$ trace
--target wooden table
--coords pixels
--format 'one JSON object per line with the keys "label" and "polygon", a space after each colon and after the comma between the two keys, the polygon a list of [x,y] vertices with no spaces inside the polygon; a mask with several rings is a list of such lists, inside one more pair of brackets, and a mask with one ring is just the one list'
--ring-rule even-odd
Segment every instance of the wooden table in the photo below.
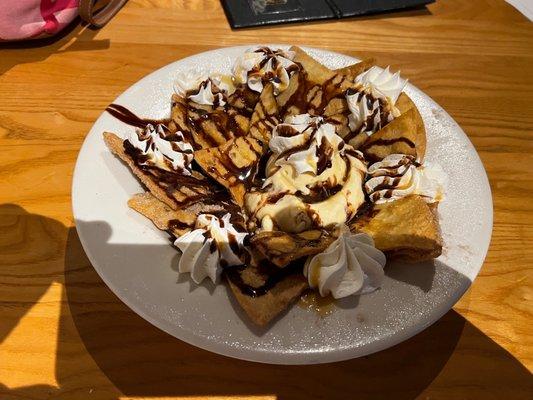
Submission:
{"label": "wooden table", "polygon": [[[431,399],[533,399],[533,348],[531,270],[533,259],[533,179],[530,171],[533,160],[533,24],[501,0],[441,0],[424,10],[346,20],[231,31],[218,0],[132,0],[105,29],[97,31],[76,27],[55,42],[0,46],[0,399],[216,398]],[[73,223],[70,192],[73,167],[83,139],[96,118],[117,95],[146,74],[170,62],[211,48],[264,41],[311,45],[359,56],[375,56],[380,65],[392,65],[438,102],[459,122],[475,145],[488,172],[494,198],[495,222],[491,247],[479,277],[461,301],[435,325],[405,343],[369,357],[334,364],[302,367],[269,366],[234,360],[194,348],[158,330],[132,312],[113,295],[96,274],[82,250]]]}

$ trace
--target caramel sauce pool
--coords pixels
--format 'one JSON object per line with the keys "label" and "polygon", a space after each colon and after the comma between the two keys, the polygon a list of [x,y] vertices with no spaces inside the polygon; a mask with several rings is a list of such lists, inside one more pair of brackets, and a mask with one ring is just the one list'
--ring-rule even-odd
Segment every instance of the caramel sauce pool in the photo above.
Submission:
{"label": "caramel sauce pool", "polygon": [[331,296],[323,297],[316,291],[308,291],[302,295],[298,303],[298,306],[303,309],[315,311],[319,316],[324,317],[330,314],[334,311],[335,305],[335,299]]}

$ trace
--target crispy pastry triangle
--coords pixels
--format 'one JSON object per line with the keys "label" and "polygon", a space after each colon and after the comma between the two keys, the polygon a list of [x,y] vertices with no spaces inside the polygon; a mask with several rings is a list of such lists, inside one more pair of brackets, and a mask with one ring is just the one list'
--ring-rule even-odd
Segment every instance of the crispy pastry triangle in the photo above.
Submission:
{"label": "crispy pastry triangle", "polygon": [[280,231],[264,231],[252,236],[250,242],[253,248],[258,251],[278,267],[283,267],[296,260],[306,256],[317,254],[325,250],[331,243],[334,239],[333,235],[325,231],[315,230],[311,230],[296,234],[292,234]]}
{"label": "crispy pastry triangle", "polygon": [[374,210],[375,215],[367,216],[355,221],[351,226],[351,230],[364,232],[373,237],[376,247],[386,253],[389,257],[410,262],[417,262],[429,260],[438,257],[442,251],[442,240],[439,229],[438,218],[436,214],[436,206],[428,205],[421,196],[409,196],[404,198],[385,204]]}
{"label": "crispy pastry triangle", "polygon": [[233,107],[238,110],[241,114],[246,116],[252,114],[255,108],[256,103],[259,99],[260,94],[256,92],[251,90],[246,84],[240,84],[236,89],[234,93],[228,97],[228,103]]}
{"label": "crispy pastry triangle", "polygon": [[319,63],[297,46],[290,49],[296,53],[295,61],[301,63],[305,69],[299,74],[306,78],[306,82],[300,82],[299,76],[293,75],[289,84],[290,90],[278,96],[278,104],[285,109],[284,116],[298,114],[307,112],[328,117],[329,121],[335,124],[337,133],[343,137],[349,133],[347,113],[348,109],[344,93],[351,88],[357,88],[356,77],[374,64],[374,59],[367,59],[355,64],[336,70],[331,70]]}
{"label": "crispy pastry triangle", "polygon": [[187,120],[187,104],[184,98],[176,94],[173,94],[171,100],[171,118],[169,124],[169,129],[174,132],[177,131],[181,131],[184,136],[188,141],[194,147],[195,144]]}
{"label": "crispy pastry triangle", "polygon": [[395,106],[400,111],[401,115],[410,109],[415,108],[416,110],[416,106],[410,97],[404,92],[402,92],[398,98],[396,102]]}
{"label": "crispy pastry triangle", "polygon": [[272,84],[268,84],[264,88],[250,120],[249,136],[250,136],[262,142],[267,147],[272,135],[272,131],[278,122],[278,105],[274,93],[274,88]]}
{"label": "crispy pastry triangle", "polygon": [[[191,230],[195,223],[197,215],[193,212],[186,210],[174,210],[148,192],[134,195],[128,202],[128,206],[139,213],[152,221],[156,227],[162,230],[168,230],[176,236],[180,236]],[[170,221],[177,221],[180,223],[174,224]]]}
{"label": "crispy pastry triangle", "polygon": [[245,135],[249,129],[249,119],[236,108],[231,106],[224,108],[215,108],[211,106],[198,105],[185,99],[177,94],[172,95],[172,120],[180,130],[190,132],[195,149],[214,147],[218,146],[235,137]]}
{"label": "crispy pastry triangle", "polygon": [[[236,284],[230,279],[228,279],[229,285],[237,301],[252,321],[259,326],[265,326],[291,306],[308,287],[307,281],[301,272],[287,276],[278,283],[264,295],[256,297],[252,297],[244,294]],[[247,284],[258,287],[265,283],[265,277],[260,274],[255,268],[246,268],[241,274],[242,280]]]}
{"label": "crispy pastry triangle", "polygon": [[307,76],[307,80],[313,84],[321,85],[330,79],[335,75],[335,71],[331,70],[322,64],[317,61],[309,55],[302,49],[296,46],[292,46],[289,50],[295,53],[293,61],[300,64],[306,72]]}
{"label": "crispy pastry triangle", "polygon": [[335,73],[347,76],[356,77],[370,68],[374,65],[376,61],[375,58],[367,58],[369,59],[364,59],[358,63],[354,64],[335,70]]}
{"label": "crispy pastry triangle", "polygon": [[130,167],[131,170],[146,188],[158,199],[174,210],[213,196],[216,190],[209,184],[201,174],[196,173],[192,176],[185,176],[165,172],[154,169],[145,169],[137,165],[132,157],[125,152],[124,145],[124,140],[113,133],[107,132],[103,132],[104,140],[109,149]]}
{"label": "crispy pastry triangle", "polygon": [[416,108],[414,107],[409,109],[389,123],[384,127],[370,136],[365,142],[358,146],[356,143],[349,142],[363,152],[366,158],[372,161],[379,161],[391,154],[401,154],[412,155],[423,161],[426,149],[426,137],[424,124]]}
{"label": "crispy pastry triangle", "polygon": [[280,109],[285,109],[288,107],[288,103],[293,104],[295,98],[302,98],[305,90],[306,84],[306,75],[305,71],[301,70],[293,73],[289,79],[289,83],[286,89],[276,97],[276,100]]}
{"label": "crispy pastry triangle", "polygon": [[256,172],[258,162],[263,152],[263,143],[253,137],[247,136],[233,139],[217,147],[199,150],[194,153],[194,158],[200,167],[209,175],[219,183],[229,190],[237,204],[242,207],[244,204],[244,197],[246,188],[254,177]]}
{"label": "crispy pastry triangle", "polygon": [[164,203],[160,201],[150,193],[147,192],[134,195],[128,202],[129,207],[151,220],[157,228],[168,231],[175,236],[178,237],[193,229],[198,215],[201,214],[212,214],[222,216],[229,212],[232,216],[231,222],[236,226],[240,226],[244,230],[244,219],[240,214],[240,210],[235,204],[231,203],[229,193],[226,199],[220,199],[220,201],[207,203],[202,202],[196,203],[184,209],[173,210]]}

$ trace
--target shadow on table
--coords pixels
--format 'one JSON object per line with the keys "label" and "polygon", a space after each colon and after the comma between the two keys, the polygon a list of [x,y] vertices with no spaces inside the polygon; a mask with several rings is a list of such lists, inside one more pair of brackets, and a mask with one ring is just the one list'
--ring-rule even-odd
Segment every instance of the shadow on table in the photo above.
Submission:
{"label": "shadow on table", "polygon": [[[91,392],[91,399],[118,398],[121,394],[131,397],[269,395],[282,399],[310,398],[343,399],[355,396],[360,399],[374,399],[385,393],[394,394],[394,399],[415,399],[433,381],[442,375],[447,386],[442,393],[449,396],[455,389],[457,396],[468,398],[528,398],[533,388],[531,374],[519,361],[453,310],[449,312],[435,324],[411,339],[390,349],[362,358],[337,363],[308,366],[290,366],[268,365],[241,361],[214,354],[191,346],[159,330],[133,312],[108,289],[92,267],[83,250],[75,228],[66,228],[59,222],[43,216],[34,215],[15,205],[1,205],[0,210],[0,226],[7,234],[0,235],[0,255],[8,255],[17,238],[31,239],[25,252],[32,253],[32,243],[40,243],[51,256],[58,251],[58,238],[66,238],[64,261],[65,302],[60,320],[55,373],[59,388],[43,385],[10,389],[0,384],[0,399],[36,398],[43,399],[57,396],[63,398],[85,398]],[[36,303],[49,285],[56,279],[53,274],[32,275],[43,288],[28,296],[21,290],[21,308],[15,318],[0,320],[0,343],[5,339],[28,310]],[[13,266],[0,259],[0,278],[13,275]],[[116,251],[143,251],[142,246],[118,245]],[[42,262],[48,256],[42,256],[40,265],[46,270],[46,263]],[[8,298],[11,304],[20,300]],[[26,276],[25,271],[19,271],[20,276]]]}
{"label": "shadow on table", "polygon": [[5,42],[0,42],[0,52],[2,55],[0,58],[0,76],[15,66],[19,64],[38,62],[46,60],[51,54],[78,51],[86,51],[101,50],[109,48],[110,44],[109,39],[95,40],[94,37],[98,31],[86,26],[81,25],[79,17],[57,35],[47,38],[23,41]]}

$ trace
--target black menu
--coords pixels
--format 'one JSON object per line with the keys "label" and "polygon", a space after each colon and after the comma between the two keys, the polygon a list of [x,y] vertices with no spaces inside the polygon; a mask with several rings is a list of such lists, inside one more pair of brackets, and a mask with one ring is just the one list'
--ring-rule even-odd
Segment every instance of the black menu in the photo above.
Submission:
{"label": "black menu", "polygon": [[335,18],[341,18],[413,7],[421,7],[436,0],[222,0],[223,7],[232,28],[239,28],[284,23]]}

